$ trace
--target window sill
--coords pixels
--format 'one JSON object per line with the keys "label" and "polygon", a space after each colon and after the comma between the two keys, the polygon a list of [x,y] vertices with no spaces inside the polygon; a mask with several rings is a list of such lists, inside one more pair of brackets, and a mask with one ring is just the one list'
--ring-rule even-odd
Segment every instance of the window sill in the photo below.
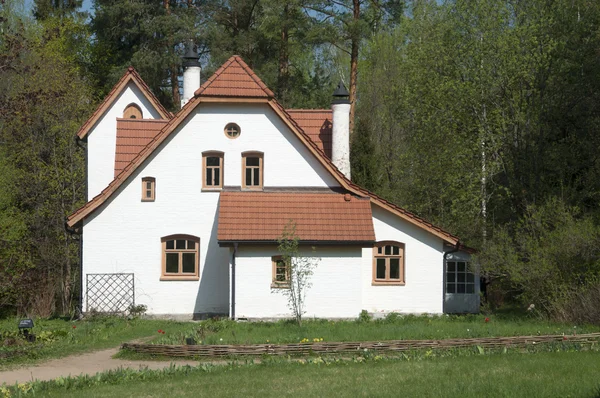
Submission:
{"label": "window sill", "polygon": [[262,186],[260,187],[242,187],[241,190],[244,191],[262,191],[265,189]]}
{"label": "window sill", "polygon": [[156,200],[154,199],[141,199],[141,202],[153,202]]}
{"label": "window sill", "polygon": [[289,283],[277,283],[273,282],[272,284],[271,282],[271,288],[274,289],[289,289],[290,287]]}
{"label": "window sill", "polygon": [[160,277],[160,281],[197,281],[201,278],[195,275],[191,276],[180,275],[164,276],[164,275]]}
{"label": "window sill", "polygon": [[201,192],[221,192],[223,188],[222,187],[214,188],[210,188],[206,187],[201,189]]}
{"label": "window sill", "polygon": [[386,281],[372,281],[372,286],[405,286],[405,282]]}

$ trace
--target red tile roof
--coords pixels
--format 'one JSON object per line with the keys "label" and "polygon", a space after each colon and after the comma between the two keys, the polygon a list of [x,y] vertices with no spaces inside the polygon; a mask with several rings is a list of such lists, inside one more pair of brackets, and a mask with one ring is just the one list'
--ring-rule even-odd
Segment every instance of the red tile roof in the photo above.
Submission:
{"label": "red tile roof", "polygon": [[[224,91],[238,93],[227,98],[226,102],[260,102],[268,105],[294,133],[297,137],[311,152],[317,161],[325,167],[338,182],[342,188],[358,196],[365,196],[370,198],[370,202],[429,232],[451,244],[459,244],[459,238],[432,224],[412,213],[372,193],[348,180],[335,166],[327,156],[322,148],[317,145],[300,126],[298,122],[278,103],[273,94],[239,57],[235,56],[229,59],[196,93],[195,97],[188,102],[181,110],[168,121],[162,129],[103,191],[69,216],[66,223],[73,228],[91,214],[115,193],[118,189],[134,172],[169,136],[189,115],[197,106],[204,102],[223,102]],[[238,66],[242,68],[254,82],[265,93],[257,97],[247,96],[235,88],[235,80],[226,79],[221,81],[234,85],[222,91],[208,89],[221,75],[228,76],[227,69],[231,67],[239,71]]]}
{"label": "red tile roof", "polygon": [[195,95],[237,97],[248,97],[271,98],[275,97],[273,93],[239,56],[233,56],[228,60],[195,92]]}
{"label": "red tile roof", "polygon": [[317,146],[319,149],[323,150],[328,157],[331,158],[332,122],[332,110],[322,109],[309,110],[305,109],[288,109],[287,112],[305,132]]}
{"label": "red tile roof", "polygon": [[129,82],[135,83],[146,98],[155,108],[162,119],[170,119],[173,115],[164,108],[138,73],[133,67],[129,67],[125,73],[108,94],[96,110],[84,124],[83,124],[76,135],[81,139],[85,139],[89,133],[89,132],[98,120],[108,109],[123,91]]}
{"label": "red tile roof", "polygon": [[167,123],[168,120],[143,119],[117,119],[117,131],[114,175],[116,176],[137,156],[160,131]]}
{"label": "red tile roof", "polygon": [[254,192],[224,191],[220,194],[217,237],[220,242],[245,241],[275,241],[281,236],[285,226],[292,219],[296,225],[296,234],[300,241],[319,242],[375,242],[375,237],[369,198],[358,198],[349,194],[302,192]]}

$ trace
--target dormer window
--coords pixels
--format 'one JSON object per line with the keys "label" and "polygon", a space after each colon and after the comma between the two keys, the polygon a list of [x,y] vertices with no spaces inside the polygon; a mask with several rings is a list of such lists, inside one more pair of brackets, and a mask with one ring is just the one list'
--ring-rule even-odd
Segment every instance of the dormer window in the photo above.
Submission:
{"label": "dormer window", "polygon": [[253,189],[263,189],[263,152],[244,152],[242,155],[242,188]]}
{"label": "dormer window", "polygon": [[133,103],[127,106],[124,111],[123,118],[130,119],[141,119],[143,118],[143,114],[141,108],[137,105]]}
{"label": "dormer window", "polygon": [[155,199],[155,178],[153,177],[146,177],[142,178],[142,201],[147,202],[154,201]]}
{"label": "dormer window", "polygon": [[203,189],[219,189],[223,187],[223,162],[224,156],[223,152],[215,151],[210,151],[206,152],[203,152]]}
{"label": "dormer window", "polygon": [[225,127],[224,132],[227,137],[231,139],[234,139],[240,136],[240,128],[237,124],[233,123],[228,123]]}

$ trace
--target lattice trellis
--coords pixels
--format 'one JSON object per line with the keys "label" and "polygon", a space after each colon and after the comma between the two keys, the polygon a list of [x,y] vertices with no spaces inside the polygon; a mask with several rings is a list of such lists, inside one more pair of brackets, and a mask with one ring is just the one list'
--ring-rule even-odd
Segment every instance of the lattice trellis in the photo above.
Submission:
{"label": "lattice trellis", "polygon": [[92,311],[108,313],[120,313],[128,310],[131,306],[135,305],[134,282],[134,273],[113,273],[109,274],[86,274],[86,292],[87,312]]}

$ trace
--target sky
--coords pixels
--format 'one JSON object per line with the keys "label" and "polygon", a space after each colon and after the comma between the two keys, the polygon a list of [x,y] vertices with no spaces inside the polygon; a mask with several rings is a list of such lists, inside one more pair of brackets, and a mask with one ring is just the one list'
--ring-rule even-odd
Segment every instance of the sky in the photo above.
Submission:
{"label": "sky", "polygon": [[[92,5],[92,0],[84,0],[83,3],[82,11],[91,11]],[[25,7],[27,10],[31,10],[33,7],[33,0],[25,0]]]}

